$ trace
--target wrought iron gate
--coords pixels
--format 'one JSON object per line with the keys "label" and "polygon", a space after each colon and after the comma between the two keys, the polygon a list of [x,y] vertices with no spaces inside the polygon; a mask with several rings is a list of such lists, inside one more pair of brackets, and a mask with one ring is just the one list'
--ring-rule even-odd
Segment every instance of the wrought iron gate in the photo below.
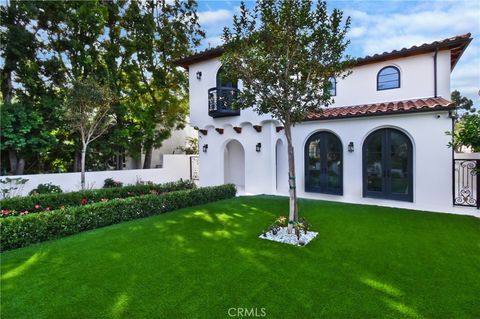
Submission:
{"label": "wrought iron gate", "polygon": [[199,160],[198,156],[190,156],[190,179],[195,181],[199,180]]}
{"label": "wrought iron gate", "polygon": [[480,160],[458,159],[454,159],[453,194],[453,204],[459,206],[468,206],[480,209]]}

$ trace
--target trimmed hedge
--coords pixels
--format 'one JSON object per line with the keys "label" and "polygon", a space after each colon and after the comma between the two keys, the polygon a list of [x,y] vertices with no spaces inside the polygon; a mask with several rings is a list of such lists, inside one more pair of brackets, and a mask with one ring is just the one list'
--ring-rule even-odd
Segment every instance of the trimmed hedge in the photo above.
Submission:
{"label": "trimmed hedge", "polygon": [[124,198],[143,195],[147,195],[153,192],[158,193],[164,193],[168,192],[195,188],[195,184],[189,180],[180,180],[180,181],[161,184],[132,185],[128,186],[114,188],[98,189],[75,192],[52,194],[44,194],[22,197],[16,197],[4,199],[0,201],[1,210],[10,210],[19,212],[24,211],[28,211],[29,213],[43,211],[48,208],[52,210],[61,208],[62,206],[66,207],[79,206],[83,204],[98,202],[104,199],[110,200],[117,198]]}
{"label": "trimmed hedge", "polygon": [[177,191],[160,195],[149,195],[138,197],[133,197],[68,208],[29,215],[4,218],[0,220],[0,240],[1,244],[0,251],[3,251],[26,246],[30,244],[63,237],[84,231],[106,226],[126,221],[158,214],[196,205],[234,197],[236,193],[236,187],[230,184],[213,187],[207,187],[188,190]]}

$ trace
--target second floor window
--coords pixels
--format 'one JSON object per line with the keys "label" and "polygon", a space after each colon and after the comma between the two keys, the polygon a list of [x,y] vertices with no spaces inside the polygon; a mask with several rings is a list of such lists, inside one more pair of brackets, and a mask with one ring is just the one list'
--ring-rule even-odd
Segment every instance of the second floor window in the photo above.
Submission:
{"label": "second floor window", "polygon": [[328,81],[329,81],[329,85],[330,95],[332,96],[336,96],[336,79],[334,77],[330,77]]}
{"label": "second floor window", "polygon": [[220,68],[218,72],[217,71],[216,84],[217,88],[233,88],[237,89],[238,88],[238,84],[236,80],[234,80],[228,79],[223,71],[223,68]]}
{"label": "second floor window", "polygon": [[377,76],[377,90],[386,90],[391,89],[400,88],[400,73],[399,69],[393,66],[389,66],[380,70]]}

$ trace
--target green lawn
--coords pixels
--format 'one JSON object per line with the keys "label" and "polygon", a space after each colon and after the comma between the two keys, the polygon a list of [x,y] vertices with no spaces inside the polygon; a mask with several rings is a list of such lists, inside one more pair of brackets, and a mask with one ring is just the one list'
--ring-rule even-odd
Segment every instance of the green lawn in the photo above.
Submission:
{"label": "green lawn", "polygon": [[258,239],[259,233],[279,215],[286,213],[288,199],[280,197],[259,196],[236,198],[103,228],[62,239],[35,245],[1,254],[1,318],[8,318],[228,318],[228,309],[233,307],[265,309],[268,318],[480,318],[480,220],[473,217],[413,212],[406,210],[308,200],[301,200],[300,211],[320,234],[307,247],[296,247]]}

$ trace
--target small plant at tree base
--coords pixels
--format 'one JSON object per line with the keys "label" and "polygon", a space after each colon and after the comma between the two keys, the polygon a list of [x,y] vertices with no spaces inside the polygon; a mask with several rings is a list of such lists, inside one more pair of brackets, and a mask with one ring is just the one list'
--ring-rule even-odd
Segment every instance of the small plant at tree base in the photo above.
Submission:
{"label": "small plant at tree base", "polygon": [[267,236],[265,235],[269,232],[270,232],[274,235],[276,235],[281,228],[287,226],[287,218],[284,216],[279,216],[275,221],[275,222],[270,225],[266,231],[264,229],[263,234],[265,238]]}
{"label": "small plant at tree base", "polygon": [[54,185],[51,183],[47,183],[45,184],[39,184],[36,188],[31,191],[30,191],[29,195],[48,194],[58,193],[62,193],[63,192],[60,186]]}
{"label": "small plant at tree base", "polygon": [[8,177],[4,179],[0,179],[1,189],[2,198],[8,198],[16,196],[21,192],[28,179],[20,178],[10,178]]}
{"label": "small plant at tree base", "polygon": [[116,181],[111,178],[108,178],[104,180],[104,184],[103,188],[109,188],[118,187],[122,187],[123,185],[123,183],[119,181]]}
{"label": "small plant at tree base", "polygon": [[304,217],[301,217],[299,221],[297,222],[293,222],[293,227],[298,240],[300,240],[302,230],[306,235],[311,228],[311,224],[308,223]]}

